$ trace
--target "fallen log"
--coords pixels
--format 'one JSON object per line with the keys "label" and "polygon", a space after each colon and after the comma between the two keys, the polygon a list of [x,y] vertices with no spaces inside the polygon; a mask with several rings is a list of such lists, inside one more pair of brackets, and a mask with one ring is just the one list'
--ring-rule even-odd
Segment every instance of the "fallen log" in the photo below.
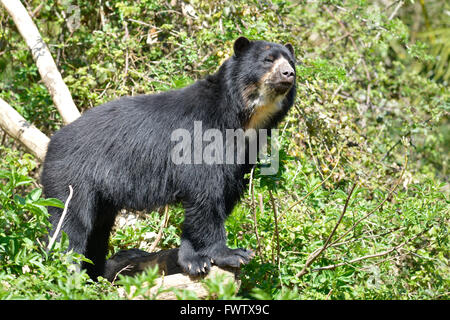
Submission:
{"label": "fallen log", "polygon": [[[208,275],[196,277],[191,277],[184,273],[182,269],[177,262],[179,248],[165,250],[149,253],[139,249],[121,250],[106,261],[104,277],[114,283],[120,273],[122,275],[134,276],[144,271],[148,268],[153,268],[156,264],[162,276],[156,280],[156,285],[149,289],[149,294],[154,295],[160,290],[164,290],[164,292],[158,294],[157,298],[163,300],[172,300],[177,299],[176,294],[172,291],[165,291],[171,289],[175,289],[182,290],[187,289],[195,292],[198,298],[202,299],[208,297],[208,292],[200,280],[215,277],[220,274],[225,275],[225,282],[234,281],[239,289],[240,284],[239,275],[239,268],[223,268],[213,265]],[[118,291],[123,297],[128,298],[124,291]],[[137,297],[136,299],[143,299],[143,297]]]}

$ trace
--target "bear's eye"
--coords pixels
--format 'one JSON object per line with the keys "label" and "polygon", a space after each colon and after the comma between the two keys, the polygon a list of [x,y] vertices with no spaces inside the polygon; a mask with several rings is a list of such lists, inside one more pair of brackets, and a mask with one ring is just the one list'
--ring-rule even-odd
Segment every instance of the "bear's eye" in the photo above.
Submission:
{"label": "bear's eye", "polygon": [[271,56],[269,56],[265,58],[264,61],[265,62],[269,63],[273,63],[274,62],[274,58]]}

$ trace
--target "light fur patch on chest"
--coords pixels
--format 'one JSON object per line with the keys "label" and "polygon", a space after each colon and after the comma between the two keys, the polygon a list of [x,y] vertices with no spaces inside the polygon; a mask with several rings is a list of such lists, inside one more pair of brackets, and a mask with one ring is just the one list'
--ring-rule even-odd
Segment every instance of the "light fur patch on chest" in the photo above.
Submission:
{"label": "light fur patch on chest", "polygon": [[249,128],[256,129],[263,128],[272,117],[276,113],[281,110],[281,101],[271,101],[270,103],[266,103],[261,105],[256,105],[252,114],[250,118],[245,127],[245,129],[251,129]]}

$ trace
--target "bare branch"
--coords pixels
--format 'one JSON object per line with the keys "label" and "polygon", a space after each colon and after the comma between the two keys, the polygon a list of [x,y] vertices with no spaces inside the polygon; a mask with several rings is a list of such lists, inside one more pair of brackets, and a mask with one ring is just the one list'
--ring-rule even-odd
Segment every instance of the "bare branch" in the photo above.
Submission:
{"label": "bare branch", "polygon": [[2,99],[0,97],[0,127],[9,135],[21,143],[26,149],[37,157],[41,162],[45,157],[47,147],[50,140],[47,136],[38,129],[29,123],[12,107]]}
{"label": "bare branch", "polygon": [[56,229],[47,247],[48,250],[51,250],[56,239],[59,233],[66,215],[68,210],[68,206],[72,197],[73,193],[73,189],[71,185],[69,185],[69,195],[65,203],[64,209],[59,221]]}
{"label": "bare branch", "polygon": [[168,215],[169,210],[169,206],[167,205],[166,204],[165,209],[163,221],[161,224],[160,229],[156,238],[152,244],[149,250],[151,252],[153,252],[160,240],[162,236],[163,230],[166,226],[169,218],[169,213]]}
{"label": "bare branch", "polygon": [[333,269],[340,266],[346,265],[364,260],[379,257],[384,256],[398,250],[408,243],[412,241],[424,233],[429,230],[424,230],[400,244],[385,251],[370,255],[368,255],[356,258],[349,261],[317,268],[316,268],[311,271],[316,271]]}
{"label": "bare branch", "polygon": [[334,171],[338,164],[340,160],[340,154],[342,149],[340,149],[338,153],[338,158],[335,165],[328,176],[320,183],[313,188],[312,190],[299,200],[297,201],[289,207],[286,211],[288,212],[297,205],[304,201],[305,199],[321,186],[333,175]]}
{"label": "bare branch", "polygon": [[398,2],[397,5],[391,14],[388,19],[388,21],[391,21],[396,15],[401,6],[404,4],[404,1],[402,0],[398,1],[396,2]]}
{"label": "bare branch", "polygon": [[[316,260],[319,255],[329,247],[333,246],[349,233],[362,221],[372,214],[386,202],[395,190],[399,184],[407,167],[407,163],[408,159],[405,154],[405,162],[403,170],[399,178],[394,186],[384,200],[379,203],[376,208],[371,211],[358,220],[356,223],[333,242],[330,244],[331,239],[341,221],[344,214],[347,208],[348,202],[353,191],[356,185],[354,184],[348,196],[342,213],[339,219],[330,235],[326,241],[323,247],[316,250],[308,257],[304,267],[296,276],[300,277],[309,272],[308,271],[307,268]],[[395,250],[395,247],[392,251],[384,252],[380,254],[374,255],[374,257],[387,254]],[[365,257],[358,258],[353,262],[362,260],[362,258],[369,258],[373,256],[367,256]],[[341,264],[335,265],[336,266],[343,265]]]}
{"label": "bare branch", "polygon": [[308,269],[311,264],[317,259],[317,257],[329,247],[329,244],[341,221],[347,210],[348,204],[352,194],[357,184],[355,181],[348,195],[342,212],[339,218],[332,231],[325,242],[325,244],[320,249],[316,250],[308,257],[304,267],[303,268],[296,276],[297,277],[301,277],[309,272]]}
{"label": "bare branch", "polygon": [[127,265],[121,269],[115,274],[114,278],[111,282],[112,285],[114,285],[117,278],[122,272],[131,270],[132,269],[132,265],[128,264],[130,265]]}
{"label": "bare branch", "polygon": [[2,4],[9,13],[15,23],[17,28],[26,42],[31,51],[36,64],[43,81],[52,96],[53,101],[63,120],[66,124],[71,122],[78,118],[80,114],[73,101],[71,95],[60,74],[48,48],[42,38],[38,30],[27,11],[19,0],[0,0]]}
{"label": "bare branch", "polygon": [[357,225],[362,221],[366,219],[381,207],[390,197],[394,192],[400,183],[405,171],[406,171],[408,160],[407,155],[405,155],[405,162],[402,173],[396,182],[394,186],[389,192],[385,199],[379,203],[376,207],[353,224],[353,226],[345,232],[332,243],[331,245],[333,245],[339,241],[349,233],[353,230],[354,230]]}
{"label": "bare branch", "polygon": [[353,47],[357,51],[360,56],[363,67],[368,81],[371,81],[371,77],[365,61],[363,57],[363,55],[356,44],[351,34],[347,29],[342,21],[339,20],[331,11],[328,7],[324,6],[321,7],[332,17],[332,18],[336,20],[341,27],[342,29],[348,37],[351,42]]}
{"label": "bare branch", "polygon": [[[254,172],[254,167],[253,167],[250,174],[249,191],[251,195],[251,207],[253,215],[254,225],[254,231],[256,236],[257,244],[257,248],[258,254],[261,259],[263,259],[263,256],[261,250],[261,245],[258,231],[256,213],[256,209],[254,193],[254,186],[253,182]],[[260,206],[261,214],[263,213],[263,206]],[[262,201],[262,197],[263,196],[259,195],[261,198],[260,197],[260,202]]]}
{"label": "bare branch", "polygon": [[277,252],[277,266],[279,266],[280,250],[279,232],[278,229],[278,215],[274,199],[273,195],[270,189],[268,190],[270,198],[270,199],[272,206],[274,215],[275,225],[275,233],[277,245],[276,244]]}

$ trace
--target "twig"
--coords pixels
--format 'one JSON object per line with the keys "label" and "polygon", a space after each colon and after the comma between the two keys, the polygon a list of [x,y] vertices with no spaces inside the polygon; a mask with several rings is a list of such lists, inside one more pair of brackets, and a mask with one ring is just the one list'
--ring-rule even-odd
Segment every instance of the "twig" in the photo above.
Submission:
{"label": "twig", "polygon": [[165,227],[168,221],[169,216],[168,211],[169,213],[169,208],[167,204],[165,207],[164,218],[161,224],[160,229],[158,233],[156,238],[150,247],[149,251],[152,252],[153,252],[160,240],[162,236],[163,230]]}
{"label": "twig", "polygon": [[341,222],[344,215],[347,210],[348,204],[352,194],[354,190],[357,185],[356,181],[352,186],[352,187],[348,195],[342,212],[334,228],[330,234],[324,245],[324,249],[326,249],[331,239],[335,233],[338,227]]}
{"label": "twig", "polygon": [[308,135],[308,144],[310,153],[317,170],[323,180],[324,178],[324,177],[321,171],[319,166],[318,161],[314,155],[312,149],[311,142],[311,138],[309,134]]}
{"label": "twig", "polygon": [[[251,195],[251,206],[253,215],[254,225],[254,231],[256,236],[257,242],[257,248],[258,254],[261,259],[263,259],[263,256],[261,250],[261,245],[258,230],[257,224],[256,209],[254,194],[254,186],[253,181],[254,171],[254,167],[253,167],[250,174],[249,191]],[[261,213],[263,212],[262,210]]]}
{"label": "twig", "polygon": [[399,140],[389,149],[381,160],[382,161],[384,161],[390,154],[392,150],[402,142],[402,139],[410,136],[412,132],[410,129],[406,134],[400,136]]}
{"label": "twig", "polygon": [[379,203],[376,207],[353,224],[353,226],[345,232],[332,243],[331,245],[333,245],[343,238],[344,237],[353,230],[355,229],[355,228],[360,222],[368,217],[380,208],[390,197],[396,189],[398,186],[402,178],[405,171],[406,171],[408,159],[406,154],[405,156],[405,162],[403,170],[400,176],[396,182],[394,186],[389,192],[385,199]]}
{"label": "twig", "polygon": [[329,9],[329,8],[325,6],[321,6],[332,18],[336,20],[346,34],[350,40],[354,48],[358,53],[360,55],[363,67],[365,71],[366,77],[369,82],[371,81],[371,77],[369,72],[365,61],[362,54],[356,44],[351,34],[347,29],[343,23],[343,22],[338,19]]}
{"label": "twig", "polygon": [[116,273],[112,282],[111,283],[113,286],[119,274],[123,272],[123,271],[130,270],[134,267],[131,265],[127,265],[124,267]]}
{"label": "twig", "polygon": [[340,41],[348,37],[349,36],[351,35],[349,34],[345,34],[339,37],[340,38],[335,39],[330,43],[329,43],[325,49],[326,50],[330,48],[331,46]]}
{"label": "twig", "polygon": [[401,6],[405,3],[403,2],[405,1],[401,0],[399,1],[398,2],[398,3],[396,7],[391,14],[388,19],[388,21],[391,21],[396,15]]}
{"label": "twig", "polygon": [[275,233],[277,245],[276,247],[277,249],[277,266],[279,266],[280,250],[279,236],[278,227],[278,216],[276,207],[273,195],[270,189],[268,190],[274,214],[275,226]]}
{"label": "twig", "polygon": [[65,205],[62,214],[60,218],[56,229],[47,247],[47,250],[51,250],[56,239],[60,231],[63,222],[68,210],[68,206],[72,197],[73,193],[73,190],[71,185],[69,185],[69,195],[65,203]]}
{"label": "twig", "polygon": [[340,155],[342,148],[341,148],[338,153],[338,158],[335,165],[328,176],[319,184],[317,185],[308,193],[289,207],[286,211],[288,212],[297,205],[302,202],[318,188],[321,186],[333,175],[334,171],[338,164],[340,160]]}
{"label": "twig", "polygon": [[[343,81],[333,93],[331,98],[330,101],[333,101],[338,94],[340,90],[341,90],[344,85],[344,83]],[[362,62],[362,58],[360,57],[356,63],[355,63],[347,74],[347,77],[350,77],[356,68],[357,64],[358,66],[361,60]]]}
{"label": "twig", "polygon": [[31,18],[35,18],[37,16],[44,5],[44,2],[43,2],[37,6],[32,12],[31,14]]}
{"label": "twig", "polygon": [[251,193],[253,192],[253,180],[254,172],[254,168],[253,166],[250,173],[249,188],[249,193],[252,194],[252,204],[252,206],[254,202],[254,198],[253,195],[255,195]]}
{"label": "twig", "polygon": [[[389,156],[391,151],[402,142],[402,139],[410,136],[412,132],[412,130],[409,130],[408,132],[400,136],[399,140],[389,149],[381,160],[382,161],[383,161]],[[432,120],[432,117],[429,118],[421,123],[421,124],[425,124]]]}
{"label": "twig", "polygon": [[99,10],[100,18],[101,30],[105,30],[105,16],[103,7],[102,0],[100,0],[99,3]]}
{"label": "twig", "polygon": [[357,184],[355,181],[348,195],[342,212],[339,218],[332,231],[325,242],[325,244],[320,249],[316,250],[308,257],[304,267],[303,268],[303,269],[295,276],[300,278],[301,277],[309,272],[308,269],[311,264],[317,259],[317,257],[329,247],[328,243],[329,244],[338,227],[341,222],[343,217],[345,214],[347,210],[349,201],[354,190]]}
{"label": "twig", "polygon": [[370,255],[368,255],[356,258],[349,261],[327,266],[316,268],[311,271],[316,271],[333,269],[337,267],[357,262],[367,259],[374,258],[386,255],[401,248],[408,243],[412,241],[424,233],[429,230],[423,230],[423,231],[419,233],[413,237],[396,246],[391,248],[388,250],[378,253]]}
{"label": "twig", "polygon": [[259,206],[261,215],[264,215],[264,207],[263,198],[262,194],[258,194]]}
{"label": "twig", "polygon": [[138,20],[133,19],[129,19],[127,20],[141,25],[142,25],[150,27],[154,27],[152,25]]}
{"label": "twig", "polygon": [[2,130],[3,131],[3,135],[0,145],[1,145],[5,146],[5,142],[7,137],[7,135],[6,131]]}
{"label": "twig", "polygon": [[[388,21],[391,21],[396,15],[401,6],[405,3],[404,2],[403,0],[399,0],[396,7],[395,8],[391,14],[388,18]],[[375,39],[373,42],[369,43],[369,48],[370,48],[372,43],[377,42],[378,40],[381,35],[381,31],[380,31],[375,35]],[[396,3],[397,2],[393,2],[393,3],[387,6],[385,10],[389,9],[390,7]]]}
{"label": "twig", "polygon": [[369,83],[366,90],[366,106],[369,107],[370,105],[370,100],[371,88],[371,84]]}
{"label": "twig", "polygon": [[[367,239],[383,237],[396,231],[402,230],[406,228],[407,227],[399,228],[401,227],[396,227],[381,234],[376,234],[363,237],[361,238],[363,239]],[[355,238],[353,239],[341,242],[333,242],[333,243],[329,245],[329,247],[333,247],[340,246],[346,244],[352,243],[361,240]]]}

